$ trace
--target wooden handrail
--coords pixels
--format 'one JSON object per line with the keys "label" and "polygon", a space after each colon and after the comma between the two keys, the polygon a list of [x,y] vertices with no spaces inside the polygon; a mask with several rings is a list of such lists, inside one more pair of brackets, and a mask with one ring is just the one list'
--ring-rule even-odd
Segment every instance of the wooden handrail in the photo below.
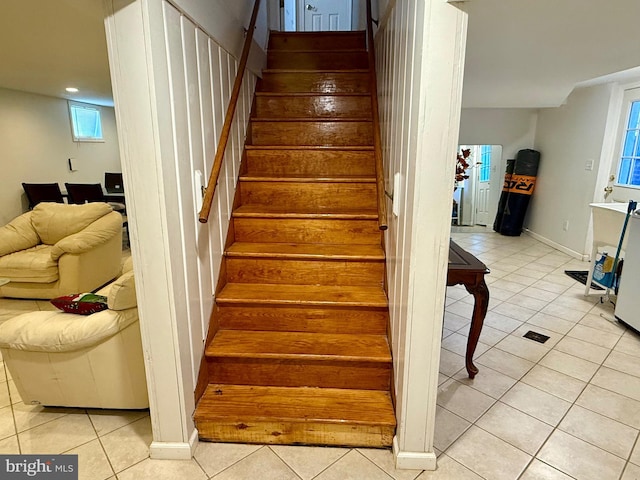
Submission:
{"label": "wooden handrail", "polygon": [[373,27],[373,23],[371,9],[371,0],[366,0],[367,14],[367,34],[370,86],[372,102],[373,126],[374,148],[377,191],[378,218],[379,230],[385,230],[388,228],[387,219],[387,211],[385,194],[384,173],[379,117],[379,113],[377,89]]}
{"label": "wooden handrail", "polygon": [[211,171],[203,200],[202,208],[199,214],[199,221],[202,223],[207,223],[213,201],[215,191],[231,129],[233,118],[235,113],[250,50],[253,39],[253,35],[260,4],[260,0],[255,0],[254,7],[244,43],[239,66],[234,83],[222,130],[217,147],[213,165]]}

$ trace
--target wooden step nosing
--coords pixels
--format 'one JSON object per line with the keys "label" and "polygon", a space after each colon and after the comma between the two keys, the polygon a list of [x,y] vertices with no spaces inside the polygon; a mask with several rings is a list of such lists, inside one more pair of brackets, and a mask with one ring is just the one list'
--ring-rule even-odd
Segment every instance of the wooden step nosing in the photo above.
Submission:
{"label": "wooden step nosing", "polygon": [[390,355],[388,356],[342,355],[326,353],[322,354],[296,353],[262,352],[217,352],[215,346],[206,350],[205,355],[207,359],[214,360],[217,358],[232,359],[278,360],[287,361],[315,363],[345,363],[347,368],[349,363],[364,363],[386,365],[390,364],[392,359]]}
{"label": "wooden step nosing", "polygon": [[320,253],[316,254],[308,253],[301,253],[297,254],[289,253],[244,252],[231,252],[227,251],[223,255],[228,258],[249,258],[270,259],[293,260],[326,261],[345,261],[371,263],[377,263],[385,261],[385,256],[382,254],[378,256],[373,256],[341,254],[326,254]]}
{"label": "wooden step nosing", "polygon": [[232,213],[232,218],[261,218],[284,219],[302,219],[353,220],[367,220],[378,219],[378,215],[374,213],[367,214],[349,213],[313,213],[291,212],[249,212],[245,211],[239,212],[235,209]]}
{"label": "wooden step nosing", "polygon": [[382,427],[388,427],[392,428],[396,426],[395,421],[371,420],[348,419],[340,418],[295,417],[290,417],[284,416],[272,417],[257,415],[231,416],[227,416],[220,414],[214,415],[198,414],[196,409],[196,413],[193,418],[198,422],[209,422],[213,423],[220,422],[232,422],[238,424],[269,423],[313,424],[343,424]]}
{"label": "wooden step nosing", "polygon": [[355,183],[368,184],[377,182],[375,177],[329,177],[325,176],[311,177],[313,176],[304,177],[298,176],[289,178],[280,176],[267,176],[243,175],[239,177],[239,181],[245,183],[293,183],[310,184],[319,183],[323,184],[330,183],[347,183],[351,184]]}
{"label": "wooden step nosing", "polygon": [[[209,422],[224,421],[247,424],[256,423],[269,423],[273,422],[284,423],[301,423],[306,424],[310,423],[329,424],[342,424],[346,423],[356,425],[365,425],[387,427],[396,427],[395,417],[390,418],[386,421],[382,418],[365,420],[353,418],[345,419],[342,417],[333,417],[335,418],[314,416],[307,417],[287,416],[286,415],[274,417],[256,414],[247,414],[240,416],[236,416],[220,414],[200,414],[197,409],[193,417],[197,421]],[[390,401],[389,410],[394,411]]]}
{"label": "wooden step nosing", "polygon": [[311,300],[289,299],[273,299],[229,298],[219,295],[216,299],[216,303],[223,305],[276,305],[299,306],[338,307],[336,308],[347,307],[378,308],[388,308],[388,301],[381,302],[371,301],[366,302],[351,300]]}
{"label": "wooden step nosing", "polygon": [[248,255],[251,256],[259,255],[316,256],[341,256],[353,258],[384,258],[385,253],[380,245],[362,244],[354,244],[316,243],[310,244],[306,243],[286,242],[259,242],[235,241],[225,250],[225,255],[238,256]]}

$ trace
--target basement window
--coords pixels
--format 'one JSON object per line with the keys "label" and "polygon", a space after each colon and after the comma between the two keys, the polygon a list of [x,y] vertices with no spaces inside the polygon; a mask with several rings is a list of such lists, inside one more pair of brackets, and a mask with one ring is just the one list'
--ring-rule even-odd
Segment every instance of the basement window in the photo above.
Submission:
{"label": "basement window", "polygon": [[618,168],[617,184],[624,186],[631,186],[640,187],[640,100],[630,102],[626,126],[623,132],[623,136],[621,152]]}
{"label": "basement window", "polygon": [[104,142],[101,121],[101,112],[100,107],[93,105],[69,101],[68,103],[72,130],[73,141],[78,142]]}

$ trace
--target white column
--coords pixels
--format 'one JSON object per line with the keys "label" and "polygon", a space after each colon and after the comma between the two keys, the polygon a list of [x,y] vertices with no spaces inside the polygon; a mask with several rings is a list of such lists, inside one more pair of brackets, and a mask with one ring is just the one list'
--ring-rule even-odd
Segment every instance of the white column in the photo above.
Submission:
{"label": "white column", "polygon": [[182,253],[174,247],[179,241],[172,216],[175,208],[165,187],[168,174],[162,160],[167,148],[166,121],[169,117],[168,86],[161,2],[157,0],[105,0],[107,18],[105,22],[123,171],[132,242],[132,251],[138,296],[139,311],[149,395],[153,438],[151,458],[191,458],[197,435],[192,419],[194,399],[189,352],[179,346],[185,341],[184,326],[186,319],[179,317],[180,292],[184,291],[184,277],[172,269],[171,258]]}
{"label": "white column", "polygon": [[408,188],[413,190],[413,208],[406,209],[413,212],[412,225],[407,308],[405,328],[401,330],[401,343],[397,384],[397,433],[394,439],[394,451],[398,468],[434,470],[437,465],[433,445],[439,360],[447,271],[455,156],[457,150],[467,21],[467,15],[456,6],[439,0],[424,0],[424,6],[416,9],[422,17],[416,20],[416,28],[423,28],[419,44],[415,45],[421,68],[415,71],[413,102],[418,106],[417,122],[414,128],[417,139],[416,151],[408,153],[415,166],[413,182]]}

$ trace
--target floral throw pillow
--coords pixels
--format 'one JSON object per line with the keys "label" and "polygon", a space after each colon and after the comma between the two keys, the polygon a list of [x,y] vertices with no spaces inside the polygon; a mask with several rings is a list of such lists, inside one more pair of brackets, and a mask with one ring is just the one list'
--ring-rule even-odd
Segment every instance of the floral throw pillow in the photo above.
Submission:
{"label": "floral throw pillow", "polygon": [[82,315],[89,315],[103,310],[108,308],[107,301],[107,297],[90,293],[83,293],[59,297],[51,300],[51,303],[57,308],[67,313],[70,313]]}

